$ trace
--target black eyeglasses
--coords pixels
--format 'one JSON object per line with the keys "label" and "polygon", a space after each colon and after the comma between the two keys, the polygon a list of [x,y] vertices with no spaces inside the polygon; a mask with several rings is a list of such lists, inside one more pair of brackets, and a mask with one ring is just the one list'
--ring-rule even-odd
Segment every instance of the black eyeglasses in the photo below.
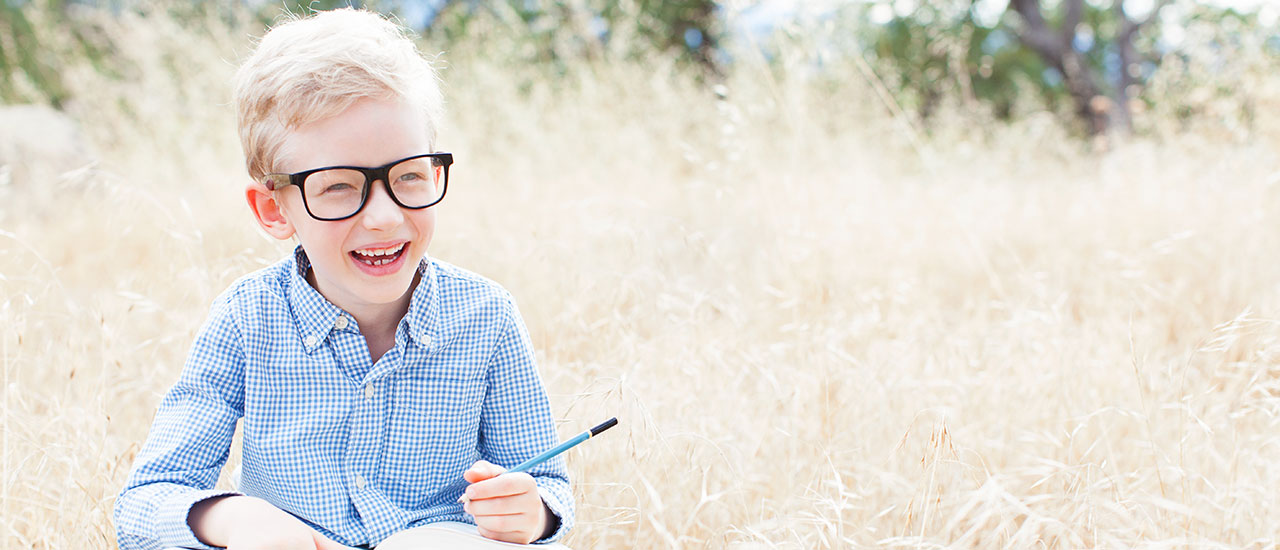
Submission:
{"label": "black eyeglasses", "polygon": [[290,185],[297,185],[302,192],[304,206],[311,217],[322,221],[338,221],[353,217],[361,211],[367,202],[372,182],[381,180],[392,200],[400,207],[410,209],[423,209],[435,205],[443,199],[447,189],[449,167],[454,161],[451,153],[434,153],[408,157],[376,168],[349,166],[330,166],[290,174],[276,173],[264,175],[263,184],[270,190],[275,191]]}

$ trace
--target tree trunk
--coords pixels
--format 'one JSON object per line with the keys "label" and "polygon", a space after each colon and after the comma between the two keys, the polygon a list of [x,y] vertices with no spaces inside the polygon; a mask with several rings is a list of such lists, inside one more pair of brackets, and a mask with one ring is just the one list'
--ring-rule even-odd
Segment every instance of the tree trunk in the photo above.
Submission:
{"label": "tree trunk", "polygon": [[[1141,57],[1133,42],[1139,30],[1156,19],[1159,13],[1171,0],[1158,0],[1147,18],[1135,21],[1124,11],[1124,0],[1114,0],[1112,6],[1118,25],[1118,30],[1112,40],[1120,66],[1108,98],[1099,83],[1099,77],[1088,64],[1085,54],[1075,49],[1073,42],[1085,8],[1084,0],[1062,0],[1063,20],[1059,28],[1052,28],[1043,15],[1039,0],[1010,0],[1009,6],[1021,17],[1022,25],[1016,31],[1019,39],[1024,45],[1037,53],[1045,63],[1059,71],[1075,106],[1077,115],[1085,123],[1090,135],[1104,135],[1114,130],[1128,133],[1132,131],[1132,118],[1129,106],[1134,85],[1138,82],[1133,74]],[[1102,36],[1095,30],[1095,40],[1104,40]]]}
{"label": "tree trunk", "polygon": [[1083,55],[1074,48],[1075,31],[1081,20],[1084,8],[1083,0],[1063,0],[1064,17],[1061,26],[1057,29],[1050,27],[1044,17],[1038,0],[1011,0],[1010,5],[1021,17],[1023,24],[1017,31],[1018,38],[1026,46],[1034,51],[1050,66],[1059,71],[1075,106],[1077,115],[1085,123],[1090,134],[1095,135],[1106,133],[1109,124],[1104,101],[1099,101],[1099,87]]}

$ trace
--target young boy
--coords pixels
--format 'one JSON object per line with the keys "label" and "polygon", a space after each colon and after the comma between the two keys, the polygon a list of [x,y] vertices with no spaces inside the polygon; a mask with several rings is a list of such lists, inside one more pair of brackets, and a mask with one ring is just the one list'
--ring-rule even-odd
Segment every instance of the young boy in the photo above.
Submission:
{"label": "young boy", "polygon": [[[425,255],[436,224],[436,204],[445,196],[452,157],[433,148],[442,100],[435,74],[403,29],[372,13],[344,9],[284,23],[271,30],[237,73],[235,90],[239,129],[251,179],[244,194],[258,223],[272,237],[300,241],[294,253],[273,266],[239,279],[215,301],[179,378],[161,402],[150,433],[114,510],[121,548],[316,548],[373,547],[397,532],[439,521],[473,522],[483,537],[517,543],[556,541],[572,526],[573,502],[562,458],[524,473],[502,472],[557,443],[549,403],[536,369],[530,340],[512,297],[493,282]],[[227,457],[237,420],[243,420],[243,453],[238,493],[211,490]]]}

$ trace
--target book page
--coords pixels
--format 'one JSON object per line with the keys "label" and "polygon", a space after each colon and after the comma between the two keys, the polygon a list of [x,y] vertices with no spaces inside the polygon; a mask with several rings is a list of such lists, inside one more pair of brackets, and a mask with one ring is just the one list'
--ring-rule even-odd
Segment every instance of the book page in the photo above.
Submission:
{"label": "book page", "polygon": [[375,550],[510,550],[520,548],[543,550],[570,550],[561,544],[523,545],[496,541],[479,535],[474,525],[458,522],[439,522],[402,531],[390,536],[377,546]]}

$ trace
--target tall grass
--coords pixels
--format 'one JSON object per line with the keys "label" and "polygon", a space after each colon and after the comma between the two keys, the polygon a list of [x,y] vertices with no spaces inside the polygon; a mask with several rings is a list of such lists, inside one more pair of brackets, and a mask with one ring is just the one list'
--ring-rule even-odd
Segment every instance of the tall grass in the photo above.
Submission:
{"label": "tall grass", "polygon": [[[895,117],[865,66],[833,67],[818,77],[801,70],[809,50],[791,44],[789,71],[745,55],[715,92],[661,60],[584,62],[552,80],[501,55],[502,43],[475,41],[442,54],[450,114],[439,145],[458,158],[430,254],[495,278],[516,294],[532,334],[564,435],[616,414],[621,426],[568,458],[579,503],[579,524],[566,543],[576,548],[1275,548],[1280,506],[1280,236],[1280,109],[1252,87],[1253,128],[1241,136],[1206,118],[1190,132],[1165,131],[1094,154],[1040,114],[1004,127],[975,114],[949,113],[927,134]],[[0,361],[4,368],[1,539],[5,548],[101,548],[115,545],[109,512],[162,393],[174,380],[211,299],[238,275],[275,261],[291,247],[259,234],[239,196],[245,177],[226,82],[257,28],[224,18],[182,23],[157,13],[93,14],[133,69],[119,80],[68,60],[69,111],[81,121],[102,160],[97,170],[58,182],[14,182],[0,235]],[[1273,67],[1247,75],[1256,86],[1278,89]]]}

